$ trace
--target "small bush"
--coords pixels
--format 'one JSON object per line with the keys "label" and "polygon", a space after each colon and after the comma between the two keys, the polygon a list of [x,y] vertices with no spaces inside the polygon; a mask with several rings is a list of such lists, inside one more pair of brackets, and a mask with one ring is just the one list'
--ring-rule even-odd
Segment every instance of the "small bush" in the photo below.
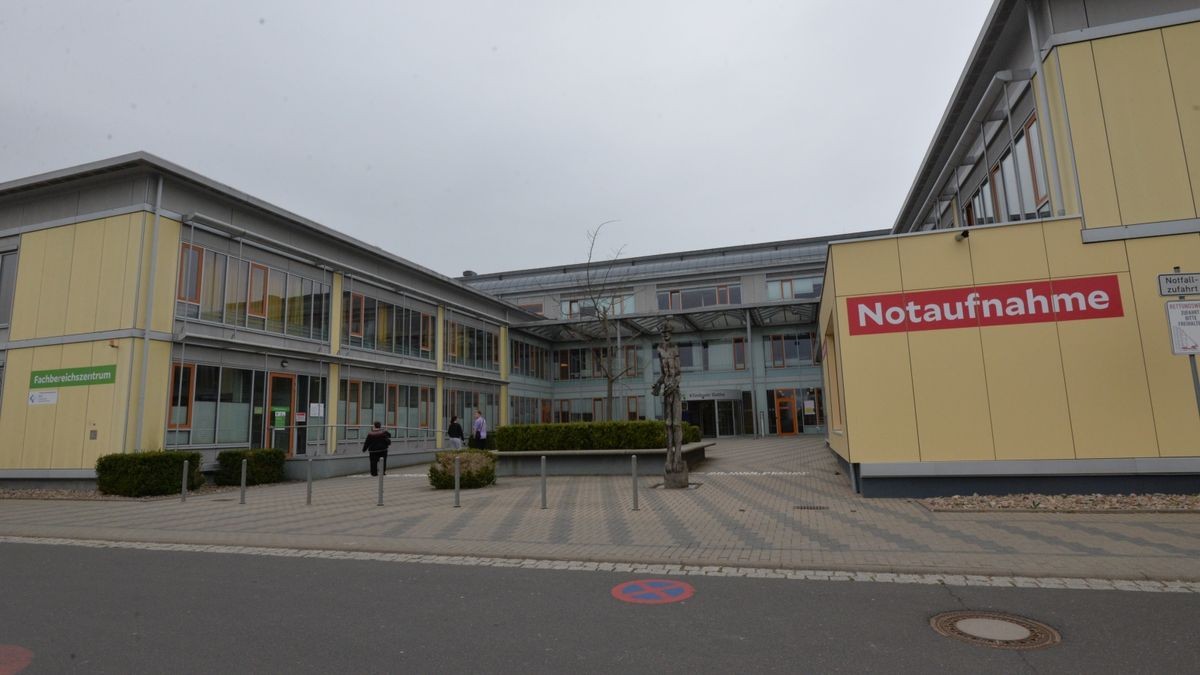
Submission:
{"label": "small bush", "polygon": [[[497,448],[504,451],[525,452],[592,449],[598,450],[621,449],[641,449],[662,448],[666,446],[666,425],[663,421],[646,420],[641,421],[587,422],[548,424],[511,425],[501,428],[488,439],[495,438]],[[701,437],[699,426],[684,423],[684,443],[698,442]]]}
{"label": "small bush", "polygon": [[240,485],[242,459],[247,460],[247,485],[255,485],[280,482],[284,480],[284,467],[287,454],[283,450],[264,449],[250,449],[248,450],[233,450],[221,451],[217,457],[219,468],[214,477],[215,483],[219,485]]}
{"label": "small bush", "polygon": [[481,488],[495,483],[495,458],[488,452],[472,450],[438,452],[429,470],[429,479],[431,486],[437,489],[452,489],[454,485],[454,456],[460,457],[460,488],[465,489]]}
{"label": "small bush", "polygon": [[135,497],[174,494],[180,493],[184,460],[189,461],[188,489],[192,490],[203,484],[204,479],[201,473],[201,454],[197,452],[158,451],[103,455],[97,459],[96,468],[98,489],[105,494]]}

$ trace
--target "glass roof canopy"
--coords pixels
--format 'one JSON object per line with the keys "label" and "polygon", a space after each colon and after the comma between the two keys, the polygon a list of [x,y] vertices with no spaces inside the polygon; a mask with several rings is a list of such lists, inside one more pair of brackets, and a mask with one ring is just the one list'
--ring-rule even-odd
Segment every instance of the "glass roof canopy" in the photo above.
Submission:
{"label": "glass roof canopy", "polygon": [[[689,333],[718,330],[745,329],[748,321],[752,327],[773,327],[787,325],[816,323],[819,297],[814,297],[718,308],[708,307],[696,309],[622,315],[609,319],[625,338],[659,334],[665,319],[672,318],[672,326],[675,333]],[[602,340],[605,336],[600,321],[593,316],[567,319],[544,320],[511,324],[512,328],[527,332],[552,342]]]}

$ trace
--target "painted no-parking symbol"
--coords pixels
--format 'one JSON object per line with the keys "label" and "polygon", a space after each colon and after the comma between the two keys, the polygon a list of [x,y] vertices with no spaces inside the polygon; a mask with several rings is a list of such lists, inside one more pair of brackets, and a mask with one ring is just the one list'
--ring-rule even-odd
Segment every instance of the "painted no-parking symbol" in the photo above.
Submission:
{"label": "painted no-parking symbol", "polygon": [[695,591],[694,587],[684,582],[670,579],[646,579],[626,582],[613,587],[611,592],[613,597],[624,602],[639,604],[663,604],[683,601],[693,596]]}

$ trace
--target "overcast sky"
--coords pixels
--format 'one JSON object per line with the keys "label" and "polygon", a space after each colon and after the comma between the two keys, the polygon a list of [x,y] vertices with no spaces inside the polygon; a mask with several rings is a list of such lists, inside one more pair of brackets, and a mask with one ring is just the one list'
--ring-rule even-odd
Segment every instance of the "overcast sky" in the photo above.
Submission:
{"label": "overcast sky", "polygon": [[451,276],[574,262],[586,258],[586,231],[606,220],[601,256],[620,248],[628,256],[891,227],[986,14],[990,0],[839,2],[542,0],[387,2],[229,2],[3,0],[0,4],[0,182],[142,149]]}

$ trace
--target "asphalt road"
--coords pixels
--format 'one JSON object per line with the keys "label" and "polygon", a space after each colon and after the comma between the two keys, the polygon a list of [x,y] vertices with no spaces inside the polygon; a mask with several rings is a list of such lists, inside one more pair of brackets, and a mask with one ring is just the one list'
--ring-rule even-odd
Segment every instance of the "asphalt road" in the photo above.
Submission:
{"label": "asphalt road", "polygon": [[[907,584],[703,577],[680,577],[695,587],[695,595],[685,602],[653,606],[622,603],[611,596],[612,587],[639,576],[619,573],[560,571],[31,545],[0,544],[0,675],[10,672],[21,654],[33,654],[26,673],[398,672],[543,673],[642,672],[1103,673],[1180,673],[1200,670],[1200,594],[928,586]],[[1063,634],[1063,644],[1043,650],[1015,652],[963,644],[936,634],[927,623],[932,614],[963,608],[1016,613],[1051,624]]]}

